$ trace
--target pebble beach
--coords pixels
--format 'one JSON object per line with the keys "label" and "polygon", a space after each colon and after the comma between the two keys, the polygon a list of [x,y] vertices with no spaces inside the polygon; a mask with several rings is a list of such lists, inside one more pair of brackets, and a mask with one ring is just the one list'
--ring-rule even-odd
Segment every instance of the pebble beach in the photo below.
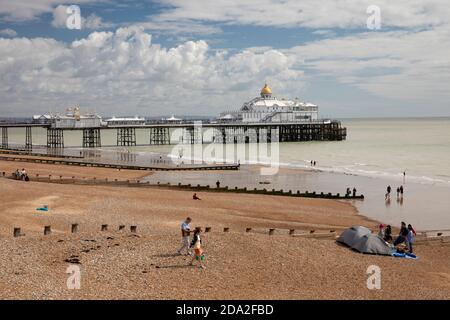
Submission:
{"label": "pebble beach", "polygon": [[[217,193],[199,193],[201,201],[192,201],[192,192],[154,187],[142,188],[119,186],[60,184],[32,181],[26,182],[0,178],[2,206],[0,218],[0,299],[450,299],[450,243],[445,241],[418,242],[415,247],[419,260],[409,260],[383,256],[363,255],[336,244],[335,238],[343,230],[353,225],[363,225],[375,231],[380,222],[361,216],[350,202],[337,200],[297,198],[251,194]],[[31,177],[37,174],[44,175],[106,178],[111,179],[142,179],[148,172],[0,161],[0,170],[8,174],[19,168],[25,168]],[[211,231],[203,234],[207,269],[189,266],[190,257],[177,255],[176,251],[180,245],[180,223],[188,216],[193,218],[192,226],[210,227]],[[381,268],[382,281],[380,290],[368,290],[367,285],[367,267],[377,265]],[[67,286],[67,267],[77,264],[81,273],[80,289],[70,290]],[[21,227],[22,236],[13,238],[14,227]],[[52,235],[43,235],[44,226],[51,225]],[[70,226],[75,223],[79,224],[78,233],[71,233]],[[36,208],[48,204],[49,212],[38,212]],[[101,224],[108,224],[107,231],[101,231]],[[137,232],[129,232],[132,225],[137,226]],[[270,228],[276,229],[273,235],[267,234]],[[289,229],[295,229],[295,235],[289,235]],[[126,225],[125,229],[119,230],[119,225]]]}

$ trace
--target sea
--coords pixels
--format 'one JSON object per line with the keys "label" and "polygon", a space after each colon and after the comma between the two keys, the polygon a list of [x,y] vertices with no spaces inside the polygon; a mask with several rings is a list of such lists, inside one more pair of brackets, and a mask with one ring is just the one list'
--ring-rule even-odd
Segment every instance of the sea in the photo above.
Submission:
{"label": "sea", "polygon": [[[210,171],[172,172],[158,172],[148,177],[148,181],[213,185],[219,180],[222,186],[275,189],[340,193],[344,194],[347,188],[356,188],[358,194],[364,194],[365,200],[350,200],[361,214],[378,221],[396,226],[402,221],[413,224],[418,230],[433,232],[450,230],[450,118],[396,118],[392,119],[342,119],[342,125],[347,128],[347,139],[343,141],[286,142],[277,144],[273,151],[270,146],[270,157],[251,157],[252,145],[235,145],[236,149],[240,148],[246,152],[236,152],[228,161],[241,163],[241,168],[238,172]],[[88,150],[80,147],[82,139],[79,131],[65,131],[65,153],[85,156],[87,160],[116,163],[139,164],[152,164],[156,161],[161,161],[167,164],[182,165],[196,161],[223,162],[223,151],[212,153],[207,149],[199,153],[192,154],[189,148],[176,145],[149,146],[149,130],[138,129],[136,133],[137,147],[116,147],[116,130],[102,130],[102,147]],[[25,138],[25,129],[9,129],[9,140],[11,144],[23,145]],[[33,128],[33,143],[37,149],[46,143],[46,131],[40,128]],[[183,132],[171,132],[172,141],[182,141]],[[272,167],[271,174],[262,173],[260,165]],[[402,185],[404,189],[403,197],[397,197],[396,189]],[[391,195],[387,200],[385,196],[387,185],[392,187]],[[315,166],[311,165],[311,161],[316,161]]]}

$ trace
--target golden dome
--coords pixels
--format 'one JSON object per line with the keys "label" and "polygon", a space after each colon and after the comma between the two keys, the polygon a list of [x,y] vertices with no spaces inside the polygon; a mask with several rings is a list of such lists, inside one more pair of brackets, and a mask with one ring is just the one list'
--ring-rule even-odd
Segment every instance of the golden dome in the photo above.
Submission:
{"label": "golden dome", "polygon": [[265,85],[261,90],[261,95],[270,94],[272,94],[272,92],[270,88],[269,88],[267,84],[265,84]]}

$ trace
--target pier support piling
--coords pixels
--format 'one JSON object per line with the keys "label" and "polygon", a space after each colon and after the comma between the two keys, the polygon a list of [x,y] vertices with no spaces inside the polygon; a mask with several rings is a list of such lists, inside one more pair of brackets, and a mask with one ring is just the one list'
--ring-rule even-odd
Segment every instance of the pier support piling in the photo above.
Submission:
{"label": "pier support piling", "polygon": [[32,148],[32,128],[28,126],[27,125],[26,130],[25,148],[27,150],[31,150]]}
{"label": "pier support piling", "polygon": [[1,148],[6,149],[8,148],[8,129],[9,128],[5,127],[0,128],[2,129],[1,137],[2,139],[1,144]]}
{"label": "pier support piling", "polygon": [[48,128],[47,131],[47,147],[50,148],[64,148],[64,133],[63,129],[55,128]]}
{"label": "pier support piling", "polygon": [[170,131],[168,127],[152,127],[154,128],[150,128],[150,142],[149,140],[150,145],[165,145],[170,144]]}
{"label": "pier support piling", "polygon": [[129,127],[131,128],[118,128],[117,131],[117,146],[136,146],[136,135],[135,128]]}
{"label": "pier support piling", "polygon": [[83,129],[83,139],[82,146],[85,148],[92,148],[101,147],[101,140],[100,129],[98,128],[87,128]]}

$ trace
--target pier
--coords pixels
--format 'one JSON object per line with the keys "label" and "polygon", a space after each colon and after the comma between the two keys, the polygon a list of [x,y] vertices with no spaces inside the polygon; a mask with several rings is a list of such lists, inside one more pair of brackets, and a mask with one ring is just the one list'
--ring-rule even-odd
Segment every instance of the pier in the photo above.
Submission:
{"label": "pier", "polygon": [[[84,127],[56,127],[51,124],[9,123],[0,123],[1,137],[0,149],[8,149],[10,144],[8,133],[9,128],[23,128],[25,132],[25,139],[23,143],[23,149],[28,150],[32,149],[32,128],[36,127],[46,129],[47,133],[46,147],[52,149],[64,148],[64,132],[75,130],[82,131],[82,140],[79,145],[85,148],[94,148],[101,147],[101,131],[116,129],[116,146],[136,146],[136,130],[148,130],[148,145],[193,144],[218,143],[223,144],[252,143],[289,142],[314,141],[341,141],[346,139],[346,128],[342,126],[340,121],[332,120],[316,120],[318,121],[268,123],[262,122],[230,122],[224,123],[206,122],[172,123],[149,123],[142,125],[135,125]],[[182,129],[181,141],[175,141],[170,137],[173,129]],[[204,132],[208,129],[213,129],[212,141],[204,140]]]}

